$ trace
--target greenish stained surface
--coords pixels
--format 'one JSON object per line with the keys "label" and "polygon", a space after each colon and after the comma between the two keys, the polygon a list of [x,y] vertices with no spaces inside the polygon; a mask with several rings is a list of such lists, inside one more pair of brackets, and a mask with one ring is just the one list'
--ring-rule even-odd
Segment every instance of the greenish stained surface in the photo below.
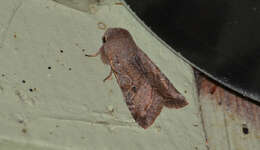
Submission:
{"label": "greenish stained surface", "polygon": [[[56,150],[109,149],[114,150],[119,149],[166,150],[170,149],[181,150],[206,150],[205,137],[202,127],[199,109],[197,93],[192,68],[173,53],[138,22],[127,10],[125,6],[115,3],[118,1],[87,1],[82,11],[77,10],[62,4],[61,0],[56,0],[60,3],[49,0],[11,0],[7,1],[0,1],[0,111],[0,149],[25,150]],[[128,29],[139,47],[152,59],[171,81],[180,92],[190,101],[188,106],[179,110],[164,108],[160,115],[152,126],[146,130],[139,127],[134,121],[125,103],[121,92],[114,77],[106,82],[101,81],[108,75],[110,70],[109,66],[104,65],[99,58],[87,58],[85,54],[95,53],[102,45],[101,37],[105,31],[101,28],[105,25],[107,27],[122,27]],[[70,1],[77,5],[76,1]]]}

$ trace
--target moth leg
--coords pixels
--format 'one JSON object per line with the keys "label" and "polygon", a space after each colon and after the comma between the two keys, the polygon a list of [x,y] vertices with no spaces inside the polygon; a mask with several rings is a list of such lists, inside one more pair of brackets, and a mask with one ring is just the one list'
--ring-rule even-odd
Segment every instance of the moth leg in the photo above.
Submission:
{"label": "moth leg", "polygon": [[100,50],[94,54],[86,54],[86,56],[91,57],[95,57],[99,55],[100,54]]}
{"label": "moth leg", "polygon": [[112,67],[109,74],[103,81],[104,82],[107,80],[112,78],[112,72],[113,74]]}

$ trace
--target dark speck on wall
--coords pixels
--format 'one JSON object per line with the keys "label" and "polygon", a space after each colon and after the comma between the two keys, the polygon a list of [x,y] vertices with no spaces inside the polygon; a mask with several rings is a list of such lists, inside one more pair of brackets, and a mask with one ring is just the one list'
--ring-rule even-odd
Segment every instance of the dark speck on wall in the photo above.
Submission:
{"label": "dark speck on wall", "polygon": [[249,130],[246,124],[243,124],[242,127],[242,132],[245,134],[249,134]]}
{"label": "dark speck on wall", "polygon": [[27,129],[25,128],[23,128],[22,131],[24,134],[27,133]]}
{"label": "dark speck on wall", "polygon": [[25,122],[22,120],[17,121],[21,124]]}

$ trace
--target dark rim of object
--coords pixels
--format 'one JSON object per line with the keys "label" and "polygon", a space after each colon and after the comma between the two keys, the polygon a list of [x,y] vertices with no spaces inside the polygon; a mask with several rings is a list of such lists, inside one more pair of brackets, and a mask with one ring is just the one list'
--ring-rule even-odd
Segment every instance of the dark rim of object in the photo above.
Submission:
{"label": "dark rim of object", "polygon": [[144,1],[125,0],[127,3],[136,14],[143,21],[164,41],[183,56],[191,65],[227,87],[239,93],[256,101],[260,102],[260,36],[260,1],[251,0],[253,1],[220,0],[218,1],[200,1],[196,0],[190,1],[163,0],[157,1],[148,0]]}

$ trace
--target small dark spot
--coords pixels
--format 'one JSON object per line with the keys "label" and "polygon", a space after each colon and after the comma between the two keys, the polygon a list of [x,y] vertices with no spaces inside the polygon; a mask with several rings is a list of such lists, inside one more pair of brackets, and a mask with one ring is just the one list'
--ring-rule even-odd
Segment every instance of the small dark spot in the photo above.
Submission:
{"label": "small dark spot", "polygon": [[18,35],[14,34],[14,38],[18,37],[16,36]]}
{"label": "small dark spot", "polygon": [[105,43],[106,41],[106,39],[103,35],[102,40],[102,42]]}
{"label": "small dark spot", "polygon": [[69,68],[69,71],[73,70],[71,69],[73,68]]}
{"label": "small dark spot", "polygon": [[103,121],[97,121],[94,123],[105,125],[109,125],[109,122]]}
{"label": "small dark spot", "polygon": [[28,90],[31,92],[33,92],[33,89],[31,88]]}
{"label": "small dark spot", "polygon": [[245,134],[249,134],[249,130],[246,124],[243,124],[242,127],[242,132]]}
{"label": "small dark spot", "polygon": [[61,50],[60,49],[60,53],[63,53],[65,51]]}
{"label": "small dark spot", "polygon": [[244,127],[243,126],[243,130],[242,128],[244,134],[248,134],[249,132],[248,128]]}
{"label": "small dark spot", "polygon": [[194,127],[198,127],[199,125],[196,123],[193,124]]}
{"label": "small dark spot", "polygon": [[23,120],[19,120],[19,121],[17,122],[21,124],[25,122]]}
{"label": "small dark spot", "polygon": [[135,86],[134,87],[133,85],[132,90],[135,94],[137,91],[135,90],[137,90]]}
{"label": "small dark spot", "polygon": [[27,133],[27,129],[25,128],[23,128],[22,131],[25,135]]}
{"label": "small dark spot", "polygon": [[82,52],[85,52],[85,49],[82,49]]}
{"label": "small dark spot", "polygon": [[212,87],[209,92],[210,92],[211,96],[212,95],[215,93],[217,86],[216,85]]}
{"label": "small dark spot", "polygon": [[51,131],[48,133],[51,135],[54,133]]}
{"label": "small dark spot", "polygon": [[187,93],[187,90],[185,90],[184,93]]}
{"label": "small dark spot", "polygon": [[0,75],[3,77],[5,77],[5,74]]}
{"label": "small dark spot", "polygon": [[56,125],[56,128],[61,127],[58,125]]}
{"label": "small dark spot", "polygon": [[48,68],[49,69],[51,69],[50,65]]}
{"label": "small dark spot", "polygon": [[24,80],[22,80],[22,83],[26,83],[26,81]]}

